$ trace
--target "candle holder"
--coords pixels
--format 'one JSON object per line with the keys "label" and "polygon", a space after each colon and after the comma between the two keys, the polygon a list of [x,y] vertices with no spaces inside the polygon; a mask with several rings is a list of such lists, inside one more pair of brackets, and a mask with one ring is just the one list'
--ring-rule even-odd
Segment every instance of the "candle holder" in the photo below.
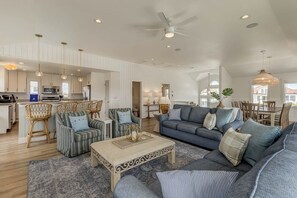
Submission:
{"label": "candle holder", "polygon": [[132,142],[136,142],[140,140],[141,135],[139,134],[140,130],[139,126],[135,125],[131,125],[129,126],[128,126],[126,131],[125,134],[127,139]]}

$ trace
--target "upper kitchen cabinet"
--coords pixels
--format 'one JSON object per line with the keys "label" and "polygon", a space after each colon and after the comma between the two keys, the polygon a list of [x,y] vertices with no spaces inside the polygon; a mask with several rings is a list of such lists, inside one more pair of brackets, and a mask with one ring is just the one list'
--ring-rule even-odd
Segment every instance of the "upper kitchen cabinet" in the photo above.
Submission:
{"label": "upper kitchen cabinet", "polygon": [[72,88],[71,86],[71,93],[79,94],[82,93],[82,82],[79,82],[77,78],[78,77],[72,77],[71,84]]}
{"label": "upper kitchen cabinet", "polygon": [[44,74],[42,78],[42,83],[41,81],[42,86],[61,86],[62,81],[61,80],[60,76],[58,75],[48,74]]}
{"label": "upper kitchen cabinet", "polygon": [[27,73],[22,71],[18,71],[18,76],[17,87],[17,91],[20,92],[27,92]]}
{"label": "upper kitchen cabinet", "polygon": [[8,71],[8,92],[17,92],[18,90],[18,72],[16,71]]}
{"label": "upper kitchen cabinet", "polygon": [[8,71],[2,67],[0,67],[0,92],[7,92],[8,90]]}

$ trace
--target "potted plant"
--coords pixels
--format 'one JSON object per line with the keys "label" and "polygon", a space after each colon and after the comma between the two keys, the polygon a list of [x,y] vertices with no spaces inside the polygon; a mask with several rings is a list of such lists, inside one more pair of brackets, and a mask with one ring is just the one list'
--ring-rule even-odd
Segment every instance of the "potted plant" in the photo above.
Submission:
{"label": "potted plant", "polygon": [[218,106],[216,107],[219,108],[223,108],[224,106],[222,102],[224,99],[232,95],[233,93],[233,89],[231,88],[225,88],[222,92],[221,96],[217,93],[216,92],[212,92],[210,93],[211,97],[212,97],[218,100],[219,102]]}

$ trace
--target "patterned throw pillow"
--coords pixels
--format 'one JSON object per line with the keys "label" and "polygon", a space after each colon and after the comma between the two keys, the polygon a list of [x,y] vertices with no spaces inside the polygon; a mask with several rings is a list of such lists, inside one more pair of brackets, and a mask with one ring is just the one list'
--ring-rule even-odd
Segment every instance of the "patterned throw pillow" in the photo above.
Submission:
{"label": "patterned throw pillow", "polygon": [[169,109],[169,118],[167,119],[172,120],[181,120],[181,109],[180,108],[178,109]]}
{"label": "patterned throw pillow", "polygon": [[211,130],[215,127],[216,123],[216,114],[214,114],[208,113],[205,118],[203,123],[203,127],[208,128],[206,129]]}
{"label": "patterned throw pillow", "polygon": [[119,118],[119,123],[121,124],[128,123],[132,123],[130,111],[122,112],[118,111],[117,113]]}
{"label": "patterned throw pillow", "polygon": [[245,151],[248,145],[249,140],[251,137],[251,135],[249,134],[237,133],[231,126],[224,135],[220,143],[219,147],[219,151],[235,166],[237,166],[241,161]]}
{"label": "patterned throw pillow", "polygon": [[190,198],[209,198],[213,197],[218,198],[222,198],[226,197],[229,192],[231,186],[235,181],[239,172],[214,171],[201,171],[203,170],[196,171],[174,170],[176,171],[158,172],[156,173],[161,184],[162,192],[164,198],[183,198],[181,197]]}
{"label": "patterned throw pillow", "polygon": [[75,132],[82,130],[84,130],[89,129],[88,122],[88,120],[87,115],[82,115],[84,116],[69,116],[69,119],[71,124],[72,130],[73,128]]}

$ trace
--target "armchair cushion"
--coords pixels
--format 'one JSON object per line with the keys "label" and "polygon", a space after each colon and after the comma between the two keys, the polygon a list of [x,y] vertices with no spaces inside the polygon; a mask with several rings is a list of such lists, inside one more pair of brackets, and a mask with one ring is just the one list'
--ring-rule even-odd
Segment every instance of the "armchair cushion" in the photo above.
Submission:
{"label": "armchair cushion", "polygon": [[127,123],[131,123],[132,122],[131,118],[131,114],[130,111],[120,112],[119,110],[117,113],[118,115],[120,125],[121,124]]}
{"label": "armchair cushion", "polygon": [[71,126],[74,130],[76,132],[83,130],[85,130],[89,129],[88,120],[87,115],[84,115],[80,116],[69,116],[69,121],[70,119]]}
{"label": "armchair cushion", "polygon": [[74,138],[76,142],[79,142],[83,140],[86,140],[94,138],[98,136],[100,136],[101,131],[98,129],[91,128],[87,129],[78,131],[75,133],[74,134]]}

